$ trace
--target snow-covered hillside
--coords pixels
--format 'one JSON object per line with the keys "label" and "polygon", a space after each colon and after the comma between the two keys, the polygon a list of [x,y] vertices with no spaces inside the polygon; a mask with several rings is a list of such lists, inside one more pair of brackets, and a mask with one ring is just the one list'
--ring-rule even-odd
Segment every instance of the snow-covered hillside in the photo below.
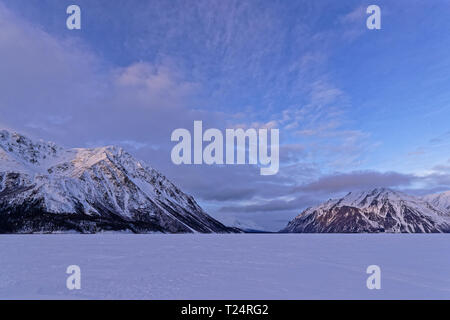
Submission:
{"label": "snow-covered hillside", "polygon": [[424,197],[423,198],[423,199],[431,204],[436,207],[447,212],[450,212],[450,191],[446,191],[446,192],[435,194],[428,195]]}
{"label": "snow-covered hillside", "polygon": [[65,149],[49,142],[35,141],[16,133],[4,130],[0,134],[0,232],[57,232],[61,231],[94,232],[102,230],[125,230],[135,232],[230,232],[234,231],[207,215],[191,196],[187,195],[156,170],[137,160],[122,149],[113,146],[89,149]]}
{"label": "snow-covered hillside", "polygon": [[383,188],[380,188],[365,192],[350,193],[340,199],[330,200],[318,206],[307,209],[289,223],[283,232],[341,232],[345,233],[366,232],[386,232],[421,233],[450,232],[450,216],[449,211],[433,205],[422,199],[399,192]]}

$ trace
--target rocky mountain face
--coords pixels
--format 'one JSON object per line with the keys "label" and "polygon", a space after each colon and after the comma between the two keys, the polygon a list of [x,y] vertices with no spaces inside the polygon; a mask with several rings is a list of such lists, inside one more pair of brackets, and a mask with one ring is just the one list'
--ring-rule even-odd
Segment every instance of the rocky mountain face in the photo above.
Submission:
{"label": "rocky mountain face", "polygon": [[428,202],[437,208],[438,208],[446,212],[450,212],[450,191],[446,191],[446,192],[435,194],[428,195],[422,198],[426,201]]}
{"label": "rocky mountain face", "polygon": [[138,233],[153,232],[181,233],[190,232],[210,233],[214,232],[225,233],[238,231],[236,229],[228,228],[205,213],[192,197],[184,193],[158,171],[135,159],[121,148],[107,147],[88,149],[64,149],[52,143],[32,140],[19,134],[4,130],[0,134],[0,233],[67,232],[91,233],[105,231],[125,231]]}
{"label": "rocky mountain face", "polygon": [[390,233],[429,233],[450,232],[450,212],[443,197],[423,198],[414,197],[406,194],[388,189],[381,188],[365,192],[350,193],[340,199],[330,200],[316,207],[308,208],[290,222],[281,232],[304,233],[377,233],[383,232]]}

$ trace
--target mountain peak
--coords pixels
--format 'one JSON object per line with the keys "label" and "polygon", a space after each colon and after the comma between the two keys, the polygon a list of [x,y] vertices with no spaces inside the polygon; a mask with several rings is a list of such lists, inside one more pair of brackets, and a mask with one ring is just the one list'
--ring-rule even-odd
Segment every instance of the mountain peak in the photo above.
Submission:
{"label": "mountain peak", "polygon": [[376,188],[365,191],[350,192],[342,198],[328,201],[328,203],[345,205],[359,207],[363,207],[368,206],[376,202],[390,201],[394,202],[403,201],[413,201],[413,199],[408,195],[402,192],[387,188],[381,187],[383,188]]}
{"label": "mountain peak", "polygon": [[21,167],[22,172],[25,168],[29,169],[35,167],[35,169],[44,163],[59,156],[63,149],[52,142],[46,142],[41,140],[37,141],[29,138],[16,132],[7,130],[0,130],[0,170],[9,170]]}
{"label": "mountain peak", "polygon": [[184,193],[163,175],[143,162],[136,159],[120,147],[110,146],[95,148],[86,148],[64,149],[51,142],[35,141],[17,133],[4,130],[0,132],[0,232],[47,232],[75,230],[81,232],[95,232],[103,230],[130,230],[134,232],[234,232],[206,214],[191,196]]}
{"label": "mountain peak", "polygon": [[351,192],[342,198],[331,200],[314,207],[307,209],[290,222],[283,232],[336,232],[340,233],[367,232],[450,232],[450,217],[447,212],[434,206],[423,199],[408,195],[404,193],[386,188],[376,188],[368,191]]}
{"label": "mountain peak", "polygon": [[442,210],[450,212],[450,190],[441,193],[433,194],[423,197],[424,200],[429,202],[430,203],[434,206]]}
{"label": "mountain peak", "polygon": [[379,188],[375,188],[361,191],[357,192],[350,192],[350,194],[362,194],[371,196],[388,195],[394,195],[403,194],[402,192],[388,188],[384,187],[377,187]]}

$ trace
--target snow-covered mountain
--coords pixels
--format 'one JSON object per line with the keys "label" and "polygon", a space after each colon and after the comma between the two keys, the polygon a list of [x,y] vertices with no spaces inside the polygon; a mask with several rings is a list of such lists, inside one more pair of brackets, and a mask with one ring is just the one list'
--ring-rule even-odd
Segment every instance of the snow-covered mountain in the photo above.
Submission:
{"label": "snow-covered mountain", "polygon": [[449,212],[450,212],[450,191],[446,191],[446,192],[435,194],[428,195],[424,197],[423,198],[423,199],[431,204],[436,207],[444,211]]}
{"label": "snow-covered mountain", "polygon": [[415,197],[396,191],[382,188],[364,192],[349,193],[341,199],[330,200],[316,207],[308,208],[290,222],[282,232],[305,233],[349,233],[366,232],[421,233],[450,232],[450,212],[434,206],[423,199]]}
{"label": "snow-covered mountain", "polygon": [[156,170],[135,159],[121,148],[115,147],[107,147],[88,149],[65,149],[49,142],[35,141],[16,133],[4,130],[0,134],[0,233],[57,232],[71,231],[89,233],[110,230],[138,232],[167,232],[171,233],[190,232],[234,232],[236,229],[229,228],[207,215],[191,196],[184,193]]}

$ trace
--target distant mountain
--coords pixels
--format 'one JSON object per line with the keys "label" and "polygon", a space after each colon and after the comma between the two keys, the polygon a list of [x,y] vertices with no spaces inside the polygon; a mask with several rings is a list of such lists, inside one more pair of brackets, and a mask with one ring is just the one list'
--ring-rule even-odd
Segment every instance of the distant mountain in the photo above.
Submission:
{"label": "distant mountain", "polygon": [[135,159],[121,148],[107,147],[88,149],[65,149],[49,142],[35,141],[16,133],[4,130],[0,134],[0,233],[65,232],[71,231],[85,233],[108,231],[185,233],[190,232],[210,233],[214,232],[225,233],[238,231],[233,228],[228,228],[205,213],[192,197],[184,193],[158,171]]}
{"label": "distant mountain", "polygon": [[308,208],[290,222],[281,232],[304,233],[377,233],[381,232],[392,233],[427,233],[450,232],[450,217],[449,210],[433,205],[425,200],[396,191],[380,188],[365,192],[350,193],[341,199],[331,200],[312,208]]}
{"label": "distant mountain", "polygon": [[450,191],[446,191],[446,192],[435,194],[428,195],[424,197],[422,198],[437,208],[447,212],[450,212]]}

